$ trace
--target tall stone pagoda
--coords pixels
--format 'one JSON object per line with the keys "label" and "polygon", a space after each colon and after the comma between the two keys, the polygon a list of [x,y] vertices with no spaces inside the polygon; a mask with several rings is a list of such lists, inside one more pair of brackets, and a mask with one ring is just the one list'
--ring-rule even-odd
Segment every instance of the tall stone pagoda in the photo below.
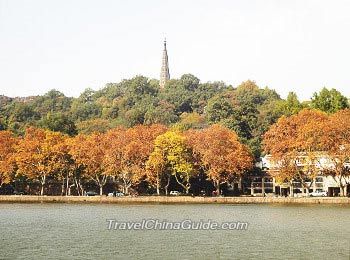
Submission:
{"label": "tall stone pagoda", "polygon": [[162,64],[160,78],[160,88],[164,88],[165,84],[170,78],[169,67],[168,62],[168,58],[166,46],[166,39],[164,42],[164,46],[162,60]]}

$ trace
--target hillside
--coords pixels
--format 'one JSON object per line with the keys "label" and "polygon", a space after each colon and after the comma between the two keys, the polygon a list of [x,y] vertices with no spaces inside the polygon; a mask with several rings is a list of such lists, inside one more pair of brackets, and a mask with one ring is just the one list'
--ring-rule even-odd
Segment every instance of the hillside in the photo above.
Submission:
{"label": "hillside", "polygon": [[79,133],[86,134],[94,132],[105,132],[120,125],[130,127],[140,124],[149,125],[157,122],[168,126],[173,125],[183,128],[200,128],[213,123],[220,123],[236,131],[242,141],[248,144],[255,156],[259,156],[261,151],[260,146],[261,136],[282,114],[287,116],[297,113],[303,108],[308,106],[332,113],[349,106],[347,98],[334,89],[329,91],[325,88],[319,93],[315,93],[308,104],[299,102],[296,93],[290,93],[286,100],[282,99],[276,91],[267,87],[261,88],[252,81],[248,80],[235,87],[227,85],[223,82],[211,82],[201,83],[199,79],[190,74],[185,74],[179,79],[172,79],[167,82],[164,89],[160,89],[158,80],[150,79],[143,76],[139,76],[116,83],[109,83],[99,90],[86,89],[78,98],[67,97],[62,93],[56,90],[51,90],[43,96],[12,98],[0,95],[0,129],[12,131],[21,136],[27,126],[34,126],[65,133],[72,136]]}

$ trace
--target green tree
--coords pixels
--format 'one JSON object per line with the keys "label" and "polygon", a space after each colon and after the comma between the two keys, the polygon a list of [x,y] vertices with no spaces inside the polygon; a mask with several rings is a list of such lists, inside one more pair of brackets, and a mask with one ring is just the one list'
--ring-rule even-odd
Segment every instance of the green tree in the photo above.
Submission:
{"label": "green tree", "polygon": [[343,96],[340,92],[335,89],[328,90],[328,89],[324,87],[319,94],[315,92],[312,97],[311,100],[311,108],[318,109],[327,113],[334,113],[340,110],[342,110],[346,108],[349,108],[349,104],[347,98]]}
{"label": "green tree", "polygon": [[172,79],[166,83],[165,87],[160,93],[160,99],[165,101],[170,104],[174,105],[174,111],[176,114],[178,116],[184,112],[192,112],[193,108],[192,103],[194,92],[190,89],[195,86],[192,85],[188,82],[183,82],[182,80]]}
{"label": "green tree", "polygon": [[206,110],[206,116],[209,123],[217,123],[224,119],[225,119],[232,115],[233,111],[233,108],[230,102],[222,97],[223,96],[216,96],[214,97],[208,101],[208,104]]}
{"label": "green tree", "polygon": [[54,89],[53,89],[48,92],[42,96],[39,97],[35,99],[32,105],[34,110],[39,113],[42,117],[46,115],[47,113],[51,112],[55,112],[68,113],[69,110],[71,105],[72,99],[67,97],[62,93]]}
{"label": "green tree", "polygon": [[292,92],[291,91],[288,95],[286,100],[280,101],[279,107],[278,108],[280,109],[281,113],[287,116],[293,115],[298,113],[304,108],[301,102],[299,101],[297,96],[296,93]]}
{"label": "green tree", "polygon": [[39,123],[40,127],[53,131],[58,132],[64,133],[69,135],[72,136],[77,134],[77,129],[75,123],[64,114],[60,112],[49,112],[46,116],[46,117],[42,119]]}

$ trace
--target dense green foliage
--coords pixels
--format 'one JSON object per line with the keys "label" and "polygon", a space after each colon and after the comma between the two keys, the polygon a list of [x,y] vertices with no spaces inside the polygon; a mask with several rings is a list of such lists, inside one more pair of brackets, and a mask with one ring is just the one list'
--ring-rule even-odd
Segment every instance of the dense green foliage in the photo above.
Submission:
{"label": "dense green foliage", "polygon": [[42,96],[26,98],[10,98],[0,95],[0,130],[9,130],[21,136],[28,126],[34,126],[64,133],[72,136],[78,133],[89,134],[93,132],[105,132],[110,129],[120,126],[130,127],[141,124],[148,125],[159,123],[184,129],[193,128],[203,128],[207,125],[217,123],[222,124],[235,131],[239,135],[240,141],[248,145],[255,156],[259,156],[261,152],[261,137],[277,119],[283,115],[289,116],[297,113],[308,106],[330,113],[349,107],[348,99],[334,89],[329,91],[325,88],[319,93],[314,94],[309,104],[300,102],[295,93],[291,92],[286,100],[282,99],[276,91],[268,88],[260,88],[252,81],[248,80],[235,88],[222,82],[213,82],[201,83],[198,78],[190,74],[185,74],[179,79],[172,79],[167,82],[164,89],[160,89],[158,80],[148,78],[143,76],[139,76],[116,83],[109,83],[103,88],[97,91],[88,88],[77,98],[71,98],[56,90],[52,90]]}

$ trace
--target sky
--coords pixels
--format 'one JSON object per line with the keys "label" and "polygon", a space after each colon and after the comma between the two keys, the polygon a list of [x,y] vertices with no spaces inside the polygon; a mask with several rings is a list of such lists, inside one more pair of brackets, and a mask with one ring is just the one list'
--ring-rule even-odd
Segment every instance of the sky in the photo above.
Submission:
{"label": "sky", "polygon": [[0,0],[0,94],[12,97],[19,96],[42,95],[53,89],[59,90],[67,96],[77,97],[87,88],[98,90],[104,87],[106,83],[117,82],[139,75],[159,79],[164,38],[167,39],[170,73],[171,78],[180,78],[183,74],[191,73],[204,82],[222,81],[235,87],[247,79],[254,80],[259,87],[268,87],[274,89],[284,98],[293,90],[301,101],[309,100],[314,92],[318,92],[324,87],[337,89],[346,97],[350,98],[350,32],[350,1],[332,0],[259,0],[146,0]]}

